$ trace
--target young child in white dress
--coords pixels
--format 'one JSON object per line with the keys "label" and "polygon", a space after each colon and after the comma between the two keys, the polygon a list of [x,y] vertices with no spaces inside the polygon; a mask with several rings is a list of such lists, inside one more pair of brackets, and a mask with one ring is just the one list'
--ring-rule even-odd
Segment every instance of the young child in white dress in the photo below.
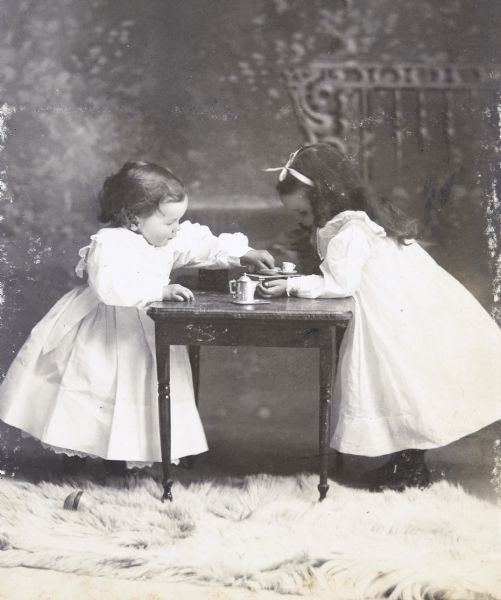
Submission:
{"label": "young child in white dress", "polygon": [[[132,464],[161,461],[158,415],[154,336],[154,326],[145,309],[150,301],[191,301],[194,294],[184,286],[170,283],[171,271],[184,266],[226,268],[243,264],[263,268],[273,266],[274,262],[269,252],[250,249],[246,236],[240,233],[214,236],[207,227],[187,221],[180,223],[188,204],[184,187],[180,180],[167,169],[146,162],[129,162],[105,181],[99,200],[100,210],[99,220],[110,225],[91,236],[91,243],[81,250],[76,273],[81,277],[87,271],[88,283],[64,295],[36,326],[14,360],[0,389],[0,420],[34,436],[57,451],[70,455],[98,457],[112,461],[127,461]],[[207,443],[195,403],[190,365],[186,348],[174,345],[171,349],[172,431],[172,460],[207,451]]]}
{"label": "young child in white dress", "polygon": [[423,487],[429,483],[429,474],[424,461],[424,450],[445,445],[501,419],[501,331],[495,322],[471,294],[455,279],[437,264],[415,240],[416,228],[397,208],[378,199],[368,186],[364,185],[351,161],[332,144],[322,143],[301,148],[291,156],[285,167],[270,170],[280,171],[277,188],[284,206],[297,214],[301,226],[315,229],[321,274],[263,283],[260,290],[264,297],[287,295],[310,298],[333,298],[354,296],[354,315],[342,342],[332,405],[332,447],[340,452],[368,456],[392,454],[390,462],[367,477],[371,489],[400,489],[411,485]]}

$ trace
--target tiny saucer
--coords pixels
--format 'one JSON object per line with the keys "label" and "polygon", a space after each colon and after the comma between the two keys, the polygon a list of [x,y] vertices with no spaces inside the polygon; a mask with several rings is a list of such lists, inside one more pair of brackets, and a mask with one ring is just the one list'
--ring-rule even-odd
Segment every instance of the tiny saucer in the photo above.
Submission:
{"label": "tiny saucer", "polygon": [[297,277],[301,275],[297,271],[291,272],[283,272],[277,271],[273,275],[253,274],[248,274],[249,278],[255,281],[268,281],[281,279],[285,279],[289,277]]}
{"label": "tiny saucer", "polygon": [[266,304],[270,303],[270,301],[269,300],[255,299],[251,301],[233,300],[232,299],[232,303],[242,305]]}
{"label": "tiny saucer", "polygon": [[297,270],[289,271],[285,271],[281,270],[277,272],[280,273],[278,274],[290,276],[291,275],[298,275],[298,274]]}
{"label": "tiny saucer", "polygon": [[261,269],[255,274],[259,275],[270,276],[280,273],[280,269],[278,268],[274,268],[270,269]]}
{"label": "tiny saucer", "polygon": [[248,276],[251,280],[258,281],[263,281],[277,279],[282,279],[284,276],[277,272],[276,271],[273,275],[255,274],[249,274]]}

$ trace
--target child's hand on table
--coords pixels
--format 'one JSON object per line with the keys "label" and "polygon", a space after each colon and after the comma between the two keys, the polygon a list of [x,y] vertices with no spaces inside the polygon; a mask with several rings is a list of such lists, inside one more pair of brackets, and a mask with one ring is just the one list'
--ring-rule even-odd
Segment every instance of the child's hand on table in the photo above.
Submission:
{"label": "child's hand on table", "polygon": [[268,251],[264,250],[256,250],[250,249],[246,254],[241,257],[240,261],[243,266],[254,266],[256,270],[267,269],[272,269],[275,265],[275,261],[272,255]]}
{"label": "child's hand on table", "polygon": [[185,301],[190,301],[194,300],[194,296],[191,290],[179,284],[170,284],[163,287],[163,300],[170,301],[176,301],[180,302]]}
{"label": "child's hand on table", "polygon": [[273,280],[265,281],[259,284],[257,289],[262,297],[267,298],[278,297],[285,294],[287,289],[287,279],[277,279]]}

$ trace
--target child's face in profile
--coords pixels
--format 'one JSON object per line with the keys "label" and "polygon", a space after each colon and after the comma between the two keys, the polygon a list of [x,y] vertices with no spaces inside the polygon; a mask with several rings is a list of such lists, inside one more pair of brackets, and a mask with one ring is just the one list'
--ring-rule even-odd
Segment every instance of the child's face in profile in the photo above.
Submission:
{"label": "child's face in profile", "polygon": [[186,196],[182,202],[173,202],[161,201],[156,211],[151,215],[147,217],[138,217],[138,226],[137,231],[142,234],[148,243],[154,246],[165,246],[171,239],[175,237],[179,229],[179,222],[185,213],[187,208],[188,202]]}
{"label": "child's face in profile", "polygon": [[310,202],[307,197],[307,190],[303,188],[298,188],[290,193],[281,195],[281,200],[287,210],[291,211],[296,215],[298,224],[303,227],[310,228],[314,225],[314,216]]}

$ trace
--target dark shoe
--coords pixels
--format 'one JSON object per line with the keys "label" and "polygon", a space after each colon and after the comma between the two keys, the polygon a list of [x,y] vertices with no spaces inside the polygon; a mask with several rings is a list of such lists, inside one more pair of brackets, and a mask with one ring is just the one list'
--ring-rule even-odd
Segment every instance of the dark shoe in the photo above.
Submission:
{"label": "dark shoe", "polygon": [[127,472],[127,465],[125,461],[117,460],[104,460],[103,458],[104,469],[107,475],[112,476],[124,476]]}
{"label": "dark shoe", "polygon": [[424,461],[424,451],[416,450],[407,450],[394,454],[390,460],[381,467],[370,472],[363,478],[370,491],[379,492],[387,490],[402,491],[407,488],[412,487],[423,489],[429,486],[431,482],[430,473]]}
{"label": "dark shoe", "polygon": [[181,468],[183,468],[187,470],[193,470],[195,466],[196,458],[195,456],[185,456],[180,459],[178,464],[177,466]]}

